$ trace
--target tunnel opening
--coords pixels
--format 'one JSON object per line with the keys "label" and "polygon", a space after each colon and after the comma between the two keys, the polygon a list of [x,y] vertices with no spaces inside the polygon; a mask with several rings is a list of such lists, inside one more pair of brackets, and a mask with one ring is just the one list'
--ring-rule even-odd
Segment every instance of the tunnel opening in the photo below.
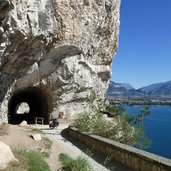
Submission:
{"label": "tunnel opening", "polygon": [[[28,124],[33,124],[35,123],[35,119],[36,117],[40,117],[44,118],[44,124],[48,124],[49,122],[49,116],[48,99],[45,93],[39,88],[31,87],[30,87],[14,92],[9,101],[8,106],[8,122],[11,124],[19,124],[24,120],[26,120]],[[25,105],[25,106],[23,105],[24,103]],[[20,111],[19,109],[20,106]]]}

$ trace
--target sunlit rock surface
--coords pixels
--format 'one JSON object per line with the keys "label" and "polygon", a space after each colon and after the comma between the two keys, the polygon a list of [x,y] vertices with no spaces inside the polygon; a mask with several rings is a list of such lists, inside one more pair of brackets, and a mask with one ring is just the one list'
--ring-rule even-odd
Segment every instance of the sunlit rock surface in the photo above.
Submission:
{"label": "sunlit rock surface", "polygon": [[89,109],[89,97],[92,90],[95,90],[99,99],[103,99],[106,92],[111,74],[111,62],[117,50],[119,27],[120,0],[21,0],[0,0],[0,106],[1,122],[7,122],[8,106],[8,100],[18,91],[30,87],[38,87],[44,94],[47,99],[48,107],[48,114],[53,111],[57,113],[62,112],[69,117],[81,112]]}

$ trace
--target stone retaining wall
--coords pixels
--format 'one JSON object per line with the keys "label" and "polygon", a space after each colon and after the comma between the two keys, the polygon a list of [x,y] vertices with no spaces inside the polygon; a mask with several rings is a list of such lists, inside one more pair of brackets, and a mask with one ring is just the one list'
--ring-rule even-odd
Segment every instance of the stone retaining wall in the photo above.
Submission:
{"label": "stone retaining wall", "polygon": [[142,150],[137,149],[130,146],[119,143],[99,136],[94,135],[90,135],[87,133],[80,132],[77,128],[69,127],[69,134],[74,138],[84,143],[89,146],[90,146],[95,150],[104,154],[125,166],[130,169],[132,170],[139,171],[171,171],[171,160],[168,159],[163,157],[146,152]]}

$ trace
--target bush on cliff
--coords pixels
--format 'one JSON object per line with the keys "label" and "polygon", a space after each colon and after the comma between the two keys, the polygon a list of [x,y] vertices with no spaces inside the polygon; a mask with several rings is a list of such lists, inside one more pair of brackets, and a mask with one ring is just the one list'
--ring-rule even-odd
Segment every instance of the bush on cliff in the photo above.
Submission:
{"label": "bush on cliff", "polygon": [[131,145],[137,146],[141,148],[144,148],[149,146],[150,142],[145,136],[144,138],[144,132],[140,122],[134,122],[138,120],[137,119],[136,117],[125,112],[122,108],[115,106],[107,106],[107,109],[113,109],[116,113],[117,111],[117,115],[113,115],[115,116],[109,120],[103,117],[102,110],[102,109],[106,108],[106,106],[96,101],[95,95],[93,95],[93,99],[91,96],[90,98],[92,110],[92,112],[90,113],[85,112],[78,115],[73,124],[73,126],[84,132],[88,132],[88,133],[97,135],[113,140],[126,144]]}

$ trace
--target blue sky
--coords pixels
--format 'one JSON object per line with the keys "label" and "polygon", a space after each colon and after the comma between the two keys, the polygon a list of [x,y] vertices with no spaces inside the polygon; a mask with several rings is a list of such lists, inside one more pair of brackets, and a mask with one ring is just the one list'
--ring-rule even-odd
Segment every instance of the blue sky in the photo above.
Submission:
{"label": "blue sky", "polygon": [[171,80],[171,0],[121,0],[121,10],[119,44],[119,48],[115,57],[112,64],[112,76],[111,80],[115,82],[126,83],[130,83],[133,87],[138,88],[155,83],[168,81]]}

